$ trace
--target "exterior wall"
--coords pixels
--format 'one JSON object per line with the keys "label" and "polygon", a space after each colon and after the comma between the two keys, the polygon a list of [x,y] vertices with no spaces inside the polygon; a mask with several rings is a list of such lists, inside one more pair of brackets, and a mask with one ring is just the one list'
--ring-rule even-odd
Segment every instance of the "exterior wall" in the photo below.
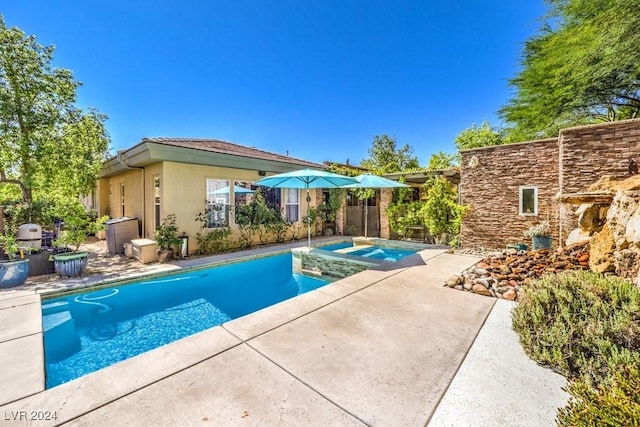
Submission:
{"label": "exterior wall", "polygon": [[142,182],[144,171],[141,169],[131,169],[123,173],[100,181],[106,184],[102,190],[101,200],[108,199],[108,204],[103,213],[113,218],[117,218],[122,217],[122,207],[120,195],[121,185],[124,184],[125,188],[125,216],[133,218],[138,218],[140,223],[144,215],[143,206],[143,182]]}
{"label": "exterior wall", "polygon": [[[496,146],[462,151],[462,163],[460,193],[461,203],[469,207],[469,211],[464,216],[461,233],[461,243],[463,247],[478,248],[504,248],[505,245],[520,242],[531,243],[523,234],[529,227],[545,220],[550,220],[554,238],[558,239],[558,207],[554,199],[559,190],[559,148],[556,138],[525,143]],[[519,186],[538,186],[538,216],[519,215]],[[472,162],[473,157],[478,160]]]}
{"label": "exterior wall", "polygon": [[[588,187],[604,175],[611,175],[620,178],[629,176],[629,163],[632,158],[640,164],[640,119],[634,119],[565,129],[560,132],[560,167],[559,184],[561,193],[566,194],[586,191]],[[577,218],[574,212],[577,206],[567,205],[560,205],[560,238],[564,240],[570,231],[577,227]]]}
{"label": "exterior wall", "polygon": [[[261,178],[256,170],[248,170],[170,162],[163,162],[161,176],[161,217],[171,214],[176,214],[176,222],[180,232],[186,233],[189,237],[189,251],[193,252],[197,249],[195,236],[200,230],[200,225],[195,219],[197,214],[204,211],[206,196],[206,178],[228,180],[232,186],[235,181],[241,181],[254,182]],[[306,215],[307,204],[305,191],[300,189],[299,198],[299,215],[300,219],[297,229],[297,238],[306,238],[307,230],[302,221]],[[153,173],[147,172],[149,182],[148,186],[147,204],[151,207],[148,211],[148,222],[153,221],[153,192],[152,181]],[[312,193],[316,190],[311,190],[311,206],[315,206],[317,199]],[[233,215],[230,216],[230,224],[233,228],[234,224]],[[153,234],[149,235],[153,238]]]}
{"label": "exterior wall", "polygon": [[100,216],[106,215],[109,210],[109,178],[101,178],[96,183],[96,204],[95,208]]}
{"label": "exterior wall", "polygon": [[386,213],[388,208],[392,201],[392,197],[393,193],[392,189],[384,188],[380,190],[379,206],[380,216],[380,238],[391,239],[391,231],[388,217]]}
{"label": "exterior wall", "polygon": [[154,238],[156,225],[155,221],[154,188],[153,184],[154,176],[158,175],[160,178],[160,219],[164,218],[169,212],[164,212],[165,205],[164,201],[165,195],[165,190],[164,185],[165,181],[162,162],[159,162],[145,167],[144,198],[144,210],[145,214],[143,228],[143,237],[148,238]]}

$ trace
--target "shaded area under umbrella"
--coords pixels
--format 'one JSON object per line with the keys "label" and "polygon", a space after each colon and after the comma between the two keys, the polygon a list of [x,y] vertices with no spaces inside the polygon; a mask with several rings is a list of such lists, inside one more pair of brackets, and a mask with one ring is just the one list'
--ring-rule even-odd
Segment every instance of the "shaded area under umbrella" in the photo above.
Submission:
{"label": "shaded area under umbrella", "polygon": [[[364,189],[399,188],[410,186],[408,185],[379,176],[366,173],[355,177],[356,183],[344,185],[342,188],[353,189],[359,188]],[[368,226],[367,222],[368,216],[368,198],[365,202],[365,214],[364,237],[367,237],[367,230]]]}
{"label": "shaded area under umbrella", "polygon": [[310,199],[311,201],[309,190],[312,188],[340,188],[346,185],[358,183],[355,178],[345,176],[321,170],[304,169],[266,177],[254,182],[254,185],[258,185],[273,188],[287,188],[306,189],[307,197],[307,224],[308,246],[310,247],[311,224],[309,219]]}

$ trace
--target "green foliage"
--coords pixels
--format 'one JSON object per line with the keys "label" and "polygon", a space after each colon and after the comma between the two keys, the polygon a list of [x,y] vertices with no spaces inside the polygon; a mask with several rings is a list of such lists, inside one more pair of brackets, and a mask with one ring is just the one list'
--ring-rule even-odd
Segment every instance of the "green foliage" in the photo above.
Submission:
{"label": "green foliage", "polygon": [[448,154],[440,151],[431,155],[427,168],[429,170],[442,170],[451,169],[459,166],[459,154]]}
{"label": "green foliage", "polygon": [[455,143],[459,151],[474,148],[506,144],[505,138],[501,131],[492,127],[486,120],[479,127],[475,124],[461,132],[455,139]]}
{"label": "green foliage", "polygon": [[56,205],[47,203],[41,200],[30,202],[16,202],[5,205],[5,231],[15,235],[20,225],[28,223],[34,223],[46,226],[52,225],[55,217],[60,217],[64,214],[56,209]]}
{"label": "green foliage", "polygon": [[0,247],[4,253],[8,258],[11,261],[15,259],[17,255],[19,247],[16,239],[14,235],[5,233],[0,233]]}
{"label": "green foliage", "polygon": [[362,160],[361,166],[379,175],[407,170],[415,169],[419,167],[418,159],[413,154],[413,148],[405,144],[401,149],[396,149],[396,139],[387,135],[375,136],[369,151],[369,158]]}
{"label": "green foliage", "polygon": [[435,177],[428,180],[425,184],[427,191],[427,198],[421,210],[424,224],[427,228],[430,234],[434,236],[439,236],[444,233],[453,234],[459,234],[460,228],[465,208],[457,203],[457,195],[452,184],[442,177]]}
{"label": "green foliage", "polygon": [[538,34],[526,42],[523,54],[521,72],[509,83],[517,90],[514,96],[500,111],[500,115],[523,140],[536,138],[557,136],[558,129],[573,125],[638,117],[640,110],[640,52],[637,48],[640,43],[640,9],[636,0],[548,0],[551,7],[547,22]]}
{"label": "green foliage", "polygon": [[197,232],[195,237],[198,245],[197,253],[201,255],[208,255],[222,253],[228,251],[231,245],[231,232],[230,228],[226,227],[224,228],[220,228],[208,229],[204,228]]}
{"label": "green foliage", "polygon": [[323,204],[319,206],[319,215],[323,221],[334,222],[338,211],[343,204],[346,197],[347,190],[339,188],[330,188],[329,191],[329,195],[328,202]]}
{"label": "green foliage", "polygon": [[616,368],[611,378],[606,382],[593,387],[586,382],[578,379],[571,381],[567,389],[573,398],[565,408],[558,409],[558,426],[607,426],[614,427],[623,425],[640,426],[640,371],[637,365],[623,365]]}
{"label": "green foliage", "polygon": [[619,365],[640,364],[640,289],[626,280],[606,277],[600,274],[584,271],[545,276],[524,288],[519,297],[520,302],[513,312],[513,327],[518,332],[525,351],[535,360],[570,378],[581,378],[591,384],[605,383]]}
{"label": "green foliage", "polygon": [[62,246],[71,247],[74,252],[78,251],[82,243],[87,239],[88,235],[97,233],[99,230],[104,229],[108,216],[99,217],[95,212],[87,212],[81,204],[77,201],[69,201],[66,203],[62,203],[56,206],[55,212],[56,216],[62,219],[64,223],[64,227],[60,234],[54,243],[57,246]]}
{"label": "green foliage", "polygon": [[267,228],[270,234],[274,236],[277,243],[284,243],[287,239],[287,235],[292,227],[291,223],[290,223],[282,219],[277,221],[267,224]]}
{"label": "green foliage", "polygon": [[409,203],[403,202],[390,204],[386,212],[391,230],[403,238],[407,238],[407,227],[412,226],[423,226],[423,220],[422,209],[423,203],[418,201]]}
{"label": "green foliage", "polygon": [[33,36],[26,36],[19,28],[7,28],[0,15],[0,183],[15,185],[21,189],[23,202],[31,202],[35,192],[44,196],[53,188],[69,199],[88,194],[94,187],[95,180],[107,153],[109,138],[104,125],[105,116],[93,111],[86,112],[76,107],[76,91],[80,84],[68,70],[53,67],[53,46],[46,47],[38,44]]}
{"label": "green foliage", "polygon": [[159,248],[165,250],[172,249],[183,241],[179,237],[179,230],[176,224],[176,214],[170,214],[163,218],[160,225],[155,230],[155,240],[157,243]]}

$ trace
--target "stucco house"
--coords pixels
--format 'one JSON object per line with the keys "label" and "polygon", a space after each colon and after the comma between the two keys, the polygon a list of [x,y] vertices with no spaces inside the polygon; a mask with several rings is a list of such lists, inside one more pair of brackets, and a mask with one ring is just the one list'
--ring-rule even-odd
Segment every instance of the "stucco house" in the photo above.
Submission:
{"label": "stucco house", "polygon": [[584,192],[603,175],[622,177],[629,176],[631,164],[640,160],[640,119],[620,121],[562,129],[558,137],[520,143],[465,150],[461,153],[460,202],[470,208],[463,218],[461,233],[461,245],[468,248],[500,248],[512,243],[525,242],[524,231],[531,226],[545,220],[550,222],[555,246],[563,245],[567,236],[576,226],[575,206],[559,203],[558,196]]}
{"label": "stucco house", "polygon": [[[141,236],[153,239],[156,228],[164,217],[175,213],[178,229],[189,236],[189,252],[196,250],[195,235],[202,225],[194,220],[199,213],[206,213],[208,228],[234,226],[234,216],[229,214],[231,205],[242,202],[255,188],[252,183],[265,176],[306,168],[324,170],[323,165],[228,142],[212,139],[176,138],[144,138],[140,143],[128,149],[120,151],[105,163],[97,184],[95,208],[102,215],[106,214],[114,218],[123,217],[138,218]],[[267,192],[268,201],[281,207],[283,213],[290,222],[302,222],[306,208],[305,196],[297,189],[272,189]],[[316,196],[311,202],[312,206],[319,201]]]}

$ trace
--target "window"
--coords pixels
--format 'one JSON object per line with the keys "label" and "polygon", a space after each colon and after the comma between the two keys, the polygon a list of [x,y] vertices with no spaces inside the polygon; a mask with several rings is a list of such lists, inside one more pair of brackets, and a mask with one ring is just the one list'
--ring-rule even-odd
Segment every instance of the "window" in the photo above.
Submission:
{"label": "window", "polygon": [[286,220],[289,222],[297,222],[299,219],[299,189],[285,188],[285,210]]}
{"label": "window", "polygon": [[154,202],[154,220],[155,228],[159,227],[161,222],[160,215],[161,217],[160,208],[160,179],[159,175],[154,175],[153,180]]}
{"label": "window", "polygon": [[229,219],[229,204],[230,200],[229,189],[229,181],[217,179],[206,179],[206,208],[205,206],[207,220],[206,224],[207,228],[214,228],[227,227]]}
{"label": "window", "polygon": [[534,216],[538,214],[538,191],[537,187],[533,186],[527,187],[528,186],[523,186],[519,188],[519,215],[527,215]]}
{"label": "window", "polygon": [[124,183],[121,183],[120,188],[121,208],[121,216],[124,217],[125,215],[125,187]]}

